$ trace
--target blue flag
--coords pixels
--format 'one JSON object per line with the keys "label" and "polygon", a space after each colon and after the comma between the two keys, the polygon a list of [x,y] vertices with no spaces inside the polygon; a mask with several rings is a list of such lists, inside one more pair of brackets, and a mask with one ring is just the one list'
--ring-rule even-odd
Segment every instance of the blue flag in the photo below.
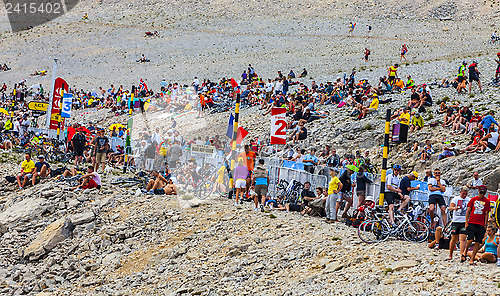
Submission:
{"label": "blue flag", "polygon": [[231,139],[233,138],[234,130],[233,124],[234,122],[234,118],[232,114],[230,114],[230,116],[227,129],[226,135]]}

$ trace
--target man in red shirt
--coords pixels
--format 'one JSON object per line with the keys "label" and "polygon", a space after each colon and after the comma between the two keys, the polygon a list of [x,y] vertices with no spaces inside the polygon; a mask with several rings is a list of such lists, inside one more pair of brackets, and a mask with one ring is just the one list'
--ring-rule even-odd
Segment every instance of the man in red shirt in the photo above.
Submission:
{"label": "man in red shirt", "polygon": [[479,195],[472,198],[469,202],[467,206],[466,221],[465,225],[468,238],[464,254],[462,254],[462,262],[466,260],[467,252],[473,241],[475,242],[473,248],[473,254],[470,260],[470,265],[475,265],[474,259],[482,243],[486,230],[485,226],[488,220],[488,215],[490,211],[490,201],[485,195],[487,191],[487,187],[485,185],[481,185],[478,187]]}

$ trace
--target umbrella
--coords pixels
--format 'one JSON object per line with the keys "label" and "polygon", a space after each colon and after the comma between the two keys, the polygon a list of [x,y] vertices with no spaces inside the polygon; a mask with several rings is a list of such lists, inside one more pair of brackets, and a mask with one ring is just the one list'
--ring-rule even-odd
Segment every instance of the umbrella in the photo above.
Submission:
{"label": "umbrella", "polygon": [[125,126],[121,124],[117,123],[113,124],[108,128],[111,130],[115,129],[113,128],[117,129],[121,128],[125,128]]}
{"label": "umbrella", "polygon": [[9,115],[8,111],[2,108],[0,108],[0,113],[2,113],[6,115]]}
{"label": "umbrella", "polygon": [[91,133],[90,130],[89,130],[85,127],[79,127],[75,130],[80,131],[84,131],[86,133]]}

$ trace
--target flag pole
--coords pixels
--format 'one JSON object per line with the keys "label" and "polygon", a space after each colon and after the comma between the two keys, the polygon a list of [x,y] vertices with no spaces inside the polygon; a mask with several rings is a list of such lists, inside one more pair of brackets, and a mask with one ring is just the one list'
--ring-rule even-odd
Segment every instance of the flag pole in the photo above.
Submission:
{"label": "flag pole", "polygon": [[129,122],[128,122],[132,117],[133,107],[133,103],[135,90],[135,86],[133,84],[132,87],[129,103],[129,111],[127,125],[127,130],[126,135],[124,160],[123,173],[126,173],[128,160],[128,156],[129,152],[131,152],[130,142],[131,132],[131,126],[129,126]]}
{"label": "flag pole", "polygon": [[385,127],[385,134],[383,150],[382,170],[381,173],[381,185],[379,199],[379,205],[384,205],[385,191],[386,178],[387,166],[388,157],[389,143],[390,126],[391,116],[391,109],[387,109]]}
{"label": "flag pole", "polygon": [[55,91],[54,87],[55,87],[56,74],[57,68],[57,63],[58,59],[56,58],[54,59],[52,75],[51,87],[51,91],[49,97],[49,103],[47,108],[46,125],[47,130],[50,129],[51,111],[52,109],[53,99]]}
{"label": "flag pole", "polygon": [[234,92],[235,96],[236,94],[235,116],[233,127],[232,152],[231,164],[231,168],[230,168],[232,173],[230,177],[229,184],[229,188],[230,192],[233,192],[234,178],[235,161],[237,156],[236,155],[236,146],[237,136],[238,126],[239,116],[240,98],[240,94],[236,92],[236,89]]}

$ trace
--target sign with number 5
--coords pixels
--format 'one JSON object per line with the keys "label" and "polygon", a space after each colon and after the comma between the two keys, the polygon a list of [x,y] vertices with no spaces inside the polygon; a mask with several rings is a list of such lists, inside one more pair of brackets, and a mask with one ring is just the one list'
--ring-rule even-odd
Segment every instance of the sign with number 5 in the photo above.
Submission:
{"label": "sign with number 5", "polygon": [[286,144],[286,128],[287,130],[286,113],[287,112],[286,108],[272,108],[271,113],[271,139],[270,144],[279,144],[283,145]]}

